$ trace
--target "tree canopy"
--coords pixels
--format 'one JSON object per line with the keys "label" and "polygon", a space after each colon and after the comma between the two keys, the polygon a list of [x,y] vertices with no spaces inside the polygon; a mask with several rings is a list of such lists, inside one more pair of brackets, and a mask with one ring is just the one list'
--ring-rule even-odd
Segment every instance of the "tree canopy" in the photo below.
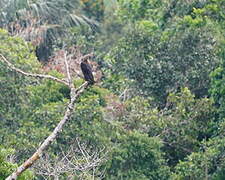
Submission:
{"label": "tree canopy", "polygon": [[[86,88],[76,99],[75,107],[71,109],[71,117],[57,137],[42,156],[40,161],[22,174],[19,179],[100,179],[110,180],[123,179],[130,180],[149,179],[153,180],[164,179],[180,180],[191,179],[195,180],[204,179],[221,180],[225,178],[225,151],[224,147],[225,135],[225,92],[224,88],[225,68],[225,0],[195,0],[189,1],[167,0],[67,0],[13,0],[7,1],[1,0],[0,5],[0,138],[0,179],[6,179],[21,164],[33,154],[40,145],[52,132],[64,116],[68,105],[71,101],[71,91],[67,71],[71,74],[71,85],[77,88],[84,83],[80,67],[81,58],[87,54],[91,65],[96,83]],[[42,74],[60,79],[65,84],[49,79],[34,78],[14,71],[15,67],[27,73]],[[68,68],[63,60],[64,56],[68,57]],[[4,57],[11,63],[14,69],[2,59]]]}

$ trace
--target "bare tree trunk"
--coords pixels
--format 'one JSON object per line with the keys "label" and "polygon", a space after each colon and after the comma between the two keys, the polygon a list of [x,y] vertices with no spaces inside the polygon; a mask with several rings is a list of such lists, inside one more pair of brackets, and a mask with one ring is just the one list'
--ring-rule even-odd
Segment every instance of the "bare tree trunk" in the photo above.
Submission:
{"label": "bare tree trunk", "polygon": [[[16,180],[19,175],[27,169],[34,164],[34,162],[38,160],[41,156],[44,150],[46,150],[51,143],[52,142],[56,139],[57,135],[61,132],[63,127],[65,124],[70,118],[73,112],[74,106],[74,104],[76,100],[79,96],[85,89],[87,86],[88,88],[88,82],[86,82],[78,88],[76,90],[72,82],[72,79],[69,70],[66,53],[65,52],[64,57],[65,65],[67,73],[67,81],[65,81],[49,75],[35,74],[25,72],[21,69],[17,68],[7,60],[4,56],[0,54],[0,60],[6,64],[10,69],[26,76],[38,78],[41,78],[50,79],[59,83],[61,83],[69,87],[70,89],[70,102],[67,106],[64,116],[54,130],[45,140],[39,147],[35,153],[27,160],[20,166],[9,176],[5,179],[8,180]],[[91,55],[87,55],[80,58],[85,58]]]}
{"label": "bare tree trunk", "polygon": [[[20,166],[16,169],[16,171],[11,174],[6,180],[15,180],[20,174],[31,166],[32,166],[32,164],[40,158],[44,150],[49,146],[51,142],[55,140],[60,131],[62,131],[63,126],[64,126],[67,121],[71,116],[73,112],[74,106],[75,101],[88,85],[88,84],[89,83],[85,82],[78,91],[79,92],[75,92],[76,94],[72,97],[70,102],[68,105],[65,113],[63,119],[62,119],[54,130],[41,145],[35,153],[26,161]],[[72,91],[71,94],[74,94]]]}

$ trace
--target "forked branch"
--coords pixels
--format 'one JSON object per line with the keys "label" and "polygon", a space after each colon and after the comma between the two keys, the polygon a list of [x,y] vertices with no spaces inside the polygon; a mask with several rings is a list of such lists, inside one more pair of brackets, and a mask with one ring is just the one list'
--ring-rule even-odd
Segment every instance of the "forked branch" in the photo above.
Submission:
{"label": "forked branch", "polygon": [[62,131],[63,127],[65,124],[70,118],[73,113],[74,106],[75,102],[80,95],[85,89],[87,86],[88,88],[88,82],[86,82],[76,89],[75,88],[72,82],[72,79],[69,71],[66,53],[64,57],[65,63],[65,65],[67,70],[67,74],[68,82],[65,81],[57,78],[53,76],[40,74],[34,74],[25,72],[21,69],[17,68],[11,63],[2,55],[0,53],[0,61],[6,63],[8,68],[12,70],[22,74],[26,76],[38,78],[43,78],[50,79],[68,86],[70,89],[70,101],[66,108],[66,110],[62,119],[55,128],[54,130],[44,141],[38,148],[36,152],[27,160],[12,173],[6,180],[13,180],[17,179],[19,175],[31,166],[40,158],[43,153],[48,147],[56,138],[58,134]]}
{"label": "forked branch", "polygon": [[1,54],[0,55],[0,61],[1,61],[7,65],[9,69],[10,69],[17,72],[18,73],[19,73],[26,76],[31,77],[45,79],[50,79],[57,82],[61,83],[67,86],[69,86],[69,83],[56,77],[50,75],[38,74],[29,73],[25,72],[22,70],[16,67]]}

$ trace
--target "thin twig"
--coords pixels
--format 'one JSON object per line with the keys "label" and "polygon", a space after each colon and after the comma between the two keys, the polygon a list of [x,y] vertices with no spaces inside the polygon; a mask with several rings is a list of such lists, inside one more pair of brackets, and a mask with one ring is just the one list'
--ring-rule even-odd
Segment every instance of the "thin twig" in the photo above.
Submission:
{"label": "thin twig", "polygon": [[82,176],[87,173],[88,174],[92,174],[93,178],[95,178],[98,167],[100,167],[102,163],[106,161],[106,158],[105,158],[107,154],[101,154],[104,150],[104,148],[100,150],[96,149],[93,149],[93,147],[88,147],[87,143],[82,143],[76,139],[77,143],[70,146],[68,150],[67,151],[63,151],[55,156],[57,157],[53,159],[52,160],[48,154],[45,154],[41,159],[34,167],[35,173],[44,177],[60,177],[63,173],[76,174],[77,177]]}

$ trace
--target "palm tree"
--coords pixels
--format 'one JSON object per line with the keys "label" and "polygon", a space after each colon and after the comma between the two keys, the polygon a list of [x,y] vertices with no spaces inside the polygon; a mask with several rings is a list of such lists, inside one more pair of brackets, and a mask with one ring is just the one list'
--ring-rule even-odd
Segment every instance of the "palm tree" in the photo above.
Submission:
{"label": "palm tree", "polygon": [[92,28],[96,28],[97,24],[83,15],[80,9],[80,5],[79,0],[0,0],[0,17],[2,17],[0,20],[0,27],[6,29],[13,35],[17,35],[22,37],[26,40],[33,42],[33,44],[37,46],[37,56],[42,60],[46,60],[51,53],[53,44],[57,39],[65,36],[65,33],[68,28],[80,25],[87,25]]}

